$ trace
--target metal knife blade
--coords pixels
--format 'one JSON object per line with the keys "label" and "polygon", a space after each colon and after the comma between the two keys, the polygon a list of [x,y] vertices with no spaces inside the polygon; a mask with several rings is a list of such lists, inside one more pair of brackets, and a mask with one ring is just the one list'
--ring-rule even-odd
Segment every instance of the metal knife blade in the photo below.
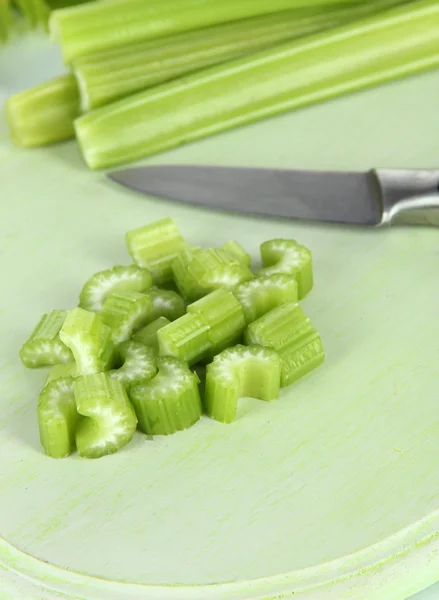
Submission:
{"label": "metal knife blade", "polygon": [[434,204],[436,222],[438,201],[437,188],[439,179],[438,172],[428,171],[384,171],[352,172],[330,171],[290,170],[232,167],[176,165],[155,165],[143,167],[130,168],[106,174],[115,182],[142,193],[212,209],[242,213],[294,219],[360,225],[375,226],[390,222],[400,205],[404,213],[413,208],[423,208],[424,197],[428,199],[428,209]]}

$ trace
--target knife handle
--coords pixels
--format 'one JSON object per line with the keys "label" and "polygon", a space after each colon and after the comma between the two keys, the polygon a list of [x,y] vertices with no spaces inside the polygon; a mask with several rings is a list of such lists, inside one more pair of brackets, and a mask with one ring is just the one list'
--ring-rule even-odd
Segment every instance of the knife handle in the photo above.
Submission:
{"label": "knife handle", "polygon": [[382,225],[398,224],[439,226],[439,171],[431,170],[400,170],[379,169],[371,171],[378,183],[383,206],[383,214]]}

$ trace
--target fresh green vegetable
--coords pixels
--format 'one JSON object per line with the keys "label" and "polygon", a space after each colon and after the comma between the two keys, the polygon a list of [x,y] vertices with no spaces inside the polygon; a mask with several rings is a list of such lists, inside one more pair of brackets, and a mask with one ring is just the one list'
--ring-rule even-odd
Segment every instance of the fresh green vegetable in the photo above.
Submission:
{"label": "fresh green vegetable", "polygon": [[60,338],[60,331],[67,317],[67,311],[61,310],[53,310],[51,313],[43,315],[29,337],[20,350],[19,355],[24,365],[29,368],[35,368],[45,366],[55,365],[59,363],[67,363],[72,361],[73,357],[71,352],[67,346]]}
{"label": "fresh green vegetable", "polygon": [[126,234],[126,241],[129,252],[136,264],[147,269],[152,273],[153,279],[156,284],[161,284],[169,281],[172,277],[172,270],[171,266],[174,259],[181,251],[185,245],[184,240],[174,220],[170,218],[166,218],[137,229],[130,231]]}
{"label": "fresh green vegetable", "polygon": [[120,368],[108,372],[108,376],[118,379],[127,389],[144,381],[149,380],[155,376],[157,372],[157,357],[154,349],[134,340],[130,340],[119,345],[118,350],[119,355],[123,363]]}
{"label": "fresh green vegetable", "polygon": [[188,271],[188,267],[193,257],[199,252],[201,252],[201,248],[187,245],[177,254],[171,264],[173,279],[179,291],[185,300],[190,301],[202,297],[207,291],[200,286],[194,278]]}
{"label": "fresh green vegetable", "polygon": [[[379,12],[372,17],[299,40],[286,43],[264,51],[210,68],[149,90],[144,91],[82,116],[75,123],[76,134],[86,163],[92,168],[100,168],[135,160],[216,133],[270,116],[439,66],[439,5],[436,0],[420,0],[406,3],[389,11]],[[263,3],[272,13],[275,9],[272,3]],[[228,4],[215,2],[219,7]]]}
{"label": "fresh green vegetable", "polygon": [[208,336],[211,346],[211,356],[217,354],[229,346],[234,345],[240,340],[245,328],[245,322],[243,310],[240,303],[231,292],[223,288],[220,288],[192,304],[187,307],[188,313],[198,314],[208,324],[209,328]]}
{"label": "fresh green vegetable", "polygon": [[237,241],[231,240],[223,245],[222,249],[230,254],[242,262],[246,267],[251,268],[251,257],[241,245]]}
{"label": "fresh green vegetable", "polygon": [[[291,9],[302,10],[302,14],[309,15],[310,11],[322,6],[336,4],[335,0],[273,0],[269,3],[265,0],[223,0],[219,2],[215,0],[155,0],[148,2],[141,0],[106,0],[106,3],[98,2],[75,8],[58,11],[51,15],[49,26],[52,40],[59,43],[66,63],[70,63],[75,58],[110,48],[122,47],[135,42],[160,38],[215,25]],[[354,0],[350,0],[349,4],[354,4]]]}
{"label": "fresh green vegetable", "polygon": [[[351,10],[341,9],[337,6],[337,10],[331,7],[316,13],[315,10],[302,12],[296,10],[279,12],[187,32],[155,40],[150,40],[115,48],[79,57],[72,62],[73,70],[79,85],[82,111],[86,111],[109,103],[134,93],[198,70],[269,47],[277,43],[313,33],[318,30],[339,24],[341,20],[351,18]],[[359,9],[353,9],[355,14]]]}
{"label": "fresh green vegetable", "polygon": [[175,321],[160,329],[157,334],[160,355],[165,356],[173,356],[191,365],[207,357],[211,353],[210,330],[209,325],[202,316],[196,313],[190,312]]}
{"label": "fresh green vegetable", "polygon": [[59,333],[62,342],[72,351],[76,364],[79,375],[86,375],[98,373],[104,371],[109,368],[113,360],[114,354],[114,345],[112,341],[112,332],[111,328],[104,324],[96,313],[87,311],[78,307],[69,312]]}
{"label": "fresh green vegetable", "polygon": [[232,291],[241,304],[243,309],[246,323],[248,324],[254,321],[276,307],[288,302],[298,302],[298,287],[297,282],[292,276],[284,274],[264,275],[239,285]]}
{"label": "fresh green vegetable", "polygon": [[50,80],[45,83],[32,87],[9,97],[5,104],[5,113],[11,136],[15,144],[24,147],[32,147],[41,146],[65,140],[74,137],[74,130],[73,121],[79,114],[79,95],[76,81],[72,75],[68,74]]}
{"label": "fresh green vegetable", "polygon": [[324,352],[319,334],[313,327],[311,322],[297,303],[287,303],[269,312],[248,326],[245,336],[246,343],[250,345],[259,345],[273,348],[280,356],[282,363],[282,386],[288,386],[324,362]]}
{"label": "fresh green vegetable", "polygon": [[158,331],[167,325],[171,322],[165,317],[160,317],[147,325],[134,334],[132,339],[152,348],[158,352],[159,350],[158,335]]}
{"label": "fresh green vegetable", "polygon": [[136,411],[140,427],[145,433],[153,435],[168,435],[188,428],[200,419],[202,410],[198,386],[199,381],[197,375],[189,370],[185,363],[170,357],[163,357],[158,360],[158,374],[150,381],[130,389],[130,396]]}
{"label": "fresh green vegetable", "polygon": [[281,376],[281,362],[279,356],[274,350],[257,346],[243,346],[239,345],[228,349],[217,355],[212,363],[207,366],[205,397],[204,402],[208,415],[217,420],[226,423],[231,423],[236,417],[238,401],[239,397],[253,397],[267,401],[274,400],[279,396]]}
{"label": "fresh green vegetable", "polygon": [[151,298],[147,295],[136,292],[128,291],[122,292],[114,292],[109,295],[104,302],[103,307],[99,314],[101,321],[111,328],[113,342],[116,344],[126,341],[132,336],[134,332],[146,325],[153,310],[153,304]]}
{"label": "fresh green vegetable", "polygon": [[152,284],[152,276],[147,270],[134,265],[128,266],[116,266],[111,269],[105,270],[95,274],[85,283],[80,294],[80,306],[85,309],[91,311],[100,311],[106,298],[113,292],[127,291],[140,292],[144,292],[149,289]]}
{"label": "fresh green vegetable", "polygon": [[79,455],[89,458],[98,458],[116,452],[128,443],[132,438],[135,432],[137,424],[137,419],[124,387],[120,381],[103,373],[82,376],[74,381],[73,388],[78,413],[84,417],[77,428],[76,435],[76,444]]}
{"label": "fresh green vegetable", "polygon": [[186,310],[185,303],[182,297],[176,291],[161,289],[154,286],[147,290],[147,294],[151,299],[153,303],[153,309],[150,315],[150,322],[159,318],[164,317],[170,321],[173,321],[185,314]]}
{"label": "fresh green vegetable", "polygon": [[43,24],[47,22],[50,11],[48,4],[43,0],[14,0],[17,6],[25,18],[32,27],[35,27],[40,24],[43,23]]}
{"label": "fresh green vegetable", "polygon": [[46,454],[53,458],[63,458],[75,451],[75,434],[80,418],[77,411],[73,389],[74,381],[73,377],[57,377],[46,385],[39,397],[37,410],[40,440]]}
{"label": "fresh green vegetable", "polygon": [[9,32],[11,21],[11,11],[10,0],[0,0],[0,41],[6,41],[9,36]]}
{"label": "fresh green vegetable", "polygon": [[47,386],[49,383],[58,379],[67,378],[76,378],[78,375],[77,367],[75,362],[70,362],[64,364],[60,363],[52,367],[47,377],[45,385]]}
{"label": "fresh green vegetable", "polygon": [[298,286],[298,296],[299,300],[303,299],[313,287],[313,274],[312,255],[308,248],[299,244],[295,240],[275,239],[264,242],[261,246],[261,257],[264,268],[260,271],[259,275],[272,275],[282,273],[290,275],[296,279]]}

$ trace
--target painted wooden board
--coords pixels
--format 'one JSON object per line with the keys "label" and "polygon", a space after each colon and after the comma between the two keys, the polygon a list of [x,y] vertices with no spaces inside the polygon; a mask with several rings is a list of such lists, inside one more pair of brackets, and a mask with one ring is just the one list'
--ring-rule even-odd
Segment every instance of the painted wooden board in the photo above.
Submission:
{"label": "painted wooden board", "polygon": [[[439,233],[437,229],[368,230],[310,225],[218,214],[138,196],[107,183],[102,174],[86,170],[74,143],[28,152],[11,147],[0,120],[0,474],[0,590],[2,599],[51,600],[263,600],[294,597],[303,600],[403,600],[437,580],[439,571],[439,323],[437,305],[439,290]],[[328,358],[324,366],[268,404],[248,399],[241,401],[238,421],[227,427],[204,418],[189,431],[162,439],[137,434],[132,444],[116,455],[92,462],[75,456],[59,462],[43,456],[39,444],[34,407],[46,373],[25,371],[16,357],[20,346],[41,313],[56,307],[74,307],[83,281],[98,269],[130,261],[124,246],[124,231],[168,215],[176,217],[186,238],[194,244],[218,245],[236,237],[257,258],[259,243],[271,237],[294,237],[313,249],[317,285],[303,305],[322,335]],[[155,157],[150,162],[237,164],[264,166],[323,168],[413,167],[437,168],[439,153],[438,118],[439,72],[434,72],[271,120]],[[60,65],[43,41],[31,36],[0,52],[0,88],[4,96],[25,84],[12,65],[21,63],[26,80],[34,82]]]}

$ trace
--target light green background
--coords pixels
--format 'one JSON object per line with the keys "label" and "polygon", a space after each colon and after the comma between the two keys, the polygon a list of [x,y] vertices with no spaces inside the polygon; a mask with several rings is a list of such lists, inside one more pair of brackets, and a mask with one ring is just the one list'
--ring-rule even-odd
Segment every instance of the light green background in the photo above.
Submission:
{"label": "light green background", "polygon": [[[437,229],[364,230],[280,222],[218,214],[141,197],[107,183],[101,173],[92,173],[84,167],[74,143],[28,152],[10,146],[4,123],[0,121],[0,383],[0,536],[0,588],[7,598],[82,598],[105,599],[170,598],[249,599],[293,596],[305,600],[402,600],[439,578],[439,544],[434,535],[439,529],[439,427],[438,414],[439,334],[438,306],[439,239]],[[44,457],[39,448],[35,414],[36,398],[45,374],[23,371],[17,359],[18,348],[42,311],[75,305],[82,282],[94,271],[129,260],[123,242],[124,231],[169,214],[175,217],[190,243],[216,245],[237,237],[256,258],[259,242],[272,237],[294,237],[313,249],[317,286],[303,305],[322,335],[327,354],[325,366],[283,394],[274,404],[242,400],[239,419],[228,427],[204,419],[188,432],[152,441],[138,434],[132,444],[118,454],[95,462],[74,457],[58,462]],[[438,114],[439,72],[435,72],[271,120],[155,157],[148,162],[239,164],[256,166],[366,169],[372,167],[438,168],[439,157]],[[3,96],[61,68],[52,49],[37,36],[30,35],[0,51],[0,89]],[[120,586],[67,574],[13,551],[9,544],[48,563],[84,574],[159,587]],[[16,574],[20,570],[39,581],[34,584]],[[419,600],[436,598],[437,590],[419,595]],[[234,582],[200,589],[184,586]]]}

